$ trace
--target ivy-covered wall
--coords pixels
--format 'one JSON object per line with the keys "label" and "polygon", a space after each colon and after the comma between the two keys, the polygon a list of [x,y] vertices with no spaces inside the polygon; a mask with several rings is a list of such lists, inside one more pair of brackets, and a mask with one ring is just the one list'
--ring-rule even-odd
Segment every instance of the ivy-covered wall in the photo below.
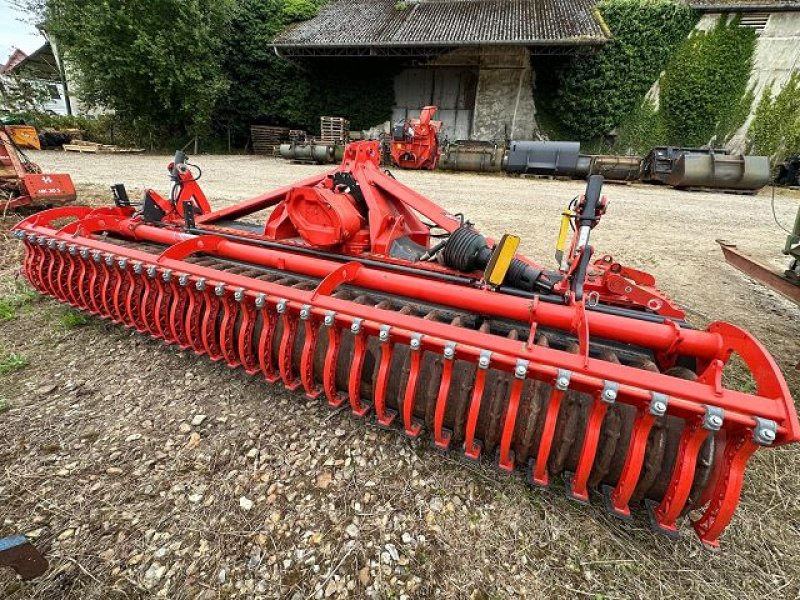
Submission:
{"label": "ivy-covered wall", "polygon": [[756,42],[755,29],[739,27],[739,18],[722,17],[709,31],[695,31],[680,48],[669,64],[660,82],[660,104],[668,143],[694,146],[706,144],[713,141],[720,146],[745,121],[753,100],[748,88]]}
{"label": "ivy-covered wall", "polygon": [[617,150],[644,153],[655,145],[698,146],[711,145],[721,148],[746,120],[754,100],[753,93],[748,89],[756,43],[755,30],[740,27],[738,19],[722,16],[707,31],[697,30],[682,44],[668,64],[659,82],[659,106],[647,99],[621,123]]}
{"label": "ivy-covered wall", "polygon": [[[712,143],[721,146],[745,122],[753,102],[753,94],[748,90],[757,38],[754,30],[740,27],[738,19],[723,16],[705,30],[693,30],[699,16],[680,0],[602,0],[597,6],[614,39],[597,53],[588,57],[577,57],[558,67],[556,77],[539,77],[538,102],[544,113],[540,119],[551,137],[567,137],[587,142],[586,148],[603,152],[645,152],[657,145],[697,146]],[[659,94],[655,100],[645,98],[657,80]],[[618,134],[615,140],[603,142],[612,131]]]}
{"label": "ivy-covered wall", "polygon": [[552,123],[557,132],[583,141],[606,135],[618,126],[625,116],[634,111],[675,52],[696,23],[696,14],[681,0],[601,0],[596,7],[614,37],[596,54],[578,56],[558,67],[556,79],[540,78],[538,87],[540,107],[546,115],[543,121]]}
{"label": "ivy-covered wall", "polygon": [[755,112],[754,118],[748,133],[748,146],[751,153],[772,157],[774,164],[780,164],[791,155],[800,152],[800,72],[795,71],[791,76],[784,88],[774,97],[772,87],[765,89]]}

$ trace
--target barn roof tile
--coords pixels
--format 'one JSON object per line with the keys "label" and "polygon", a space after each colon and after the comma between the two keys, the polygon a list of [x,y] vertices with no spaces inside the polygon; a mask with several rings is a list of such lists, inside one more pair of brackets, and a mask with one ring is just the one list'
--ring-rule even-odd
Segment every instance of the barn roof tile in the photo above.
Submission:
{"label": "barn roof tile", "polygon": [[274,42],[276,47],[333,47],[456,46],[486,44],[542,45],[555,44],[599,44],[606,40],[606,34],[594,11],[595,0],[407,0],[401,3],[394,0],[334,0],[320,10],[318,16],[285,30]]}

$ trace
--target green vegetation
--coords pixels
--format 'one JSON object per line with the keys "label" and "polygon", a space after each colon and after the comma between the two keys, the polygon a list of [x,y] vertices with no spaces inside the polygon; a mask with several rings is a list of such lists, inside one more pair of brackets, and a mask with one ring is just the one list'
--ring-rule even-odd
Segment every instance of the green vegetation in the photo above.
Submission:
{"label": "green vegetation", "polygon": [[745,121],[755,97],[747,88],[757,39],[753,30],[739,27],[739,20],[723,17],[707,32],[694,32],[680,48],[667,67],[660,81],[660,109],[647,100],[620,124],[619,149],[642,153],[657,145],[694,146],[712,145],[721,147]]}
{"label": "green vegetation", "polygon": [[[38,126],[78,127],[90,139],[102,142],[166,148],[184,145],[189,136],[200,135],[206,148],[230,135],[235,146],[242,147],[248,139],[250,123],[276,124],[317,131],[321,114],[349,116],[352,128],[365,128],[390,118],[393,101],[392,71],[383,60],[294,62],[276,56],[270,44],[275,36],[292,23],[313,17],[328,0],[170,0],[97,3],[81,0],[45,0],[43,10],[49,31],[58,39],[67,62],[75,66],[83,102],[113,109],[116,115],[93,119],[59,118],[27,114],[27,120]],[[37,0],[27,2],[35,8]]]}
{"label": "green vegetation", "polygon": [[612,41],[594,55],[576,57],[560,69],[558,80],[558,90],[546,103],[545,110],[558,117],[561,129],[571,137],[586,140],[606,135],[619,125],[623,118],[633,112],[664,68],[675,51],[696,23],[696,15],[685,3],[677,0],[603,0],[596,6],[613,35]]}
{"label": "green vegetation", "polygon": [[713,138],[719,143],[723,142],[744,122],[754,97],[747,93],[757,35],[753,29],[740,27],[738,18],[729,20],[723,16],[708,32],[695,32],[680,48],[661,79],[661,110],[669,143],[693,146],[706,144]]}
{"label": "green vegetation", "polygon": [[85,326],[91,322],[90,317],[81,311],[69,308],[63,308],[59,317],[61,325],[66,329],[72,329]]}
{"label": "green vegetation", "polygon": [[[699,146],[711,142],[721,146],[744,122],[755,98],[747,89],[757,39],[754,30],[740,27],[738,18],[723,17],[709,30],[691,32],[698,17],[685,3],[674,0],[602,0],[597,6],[613,35],[613,40],[593,56],[576,58],[561,66],[555,81],[543,81],[556,92],[543,94],[544,118],[540,120],[547,125],[554,137],[580,139],[599,151],[644,152],[657,145]],[[659,105],[644,96],[661,74]],[[618,136],[613,146],[604,143],[602,139],[616,129]]]}
{"label": "green vegetation", "polygon": [[619,129],[619,135],[616,146],[624,151],[629,150],[641,154],[647,153],[650,149],[664,144],[668,136],[665,123],[655,104],[652,100],[647,99],[642,103],[623,122]]}
{"label": "green vegetation", "polygon": [[4,397],[0,397],[0,414],[4,413],[10,409],[10,405],[9,401],[5,398]]}
{"label": "green vegetation", "polygon": [[83,99],[90,104],[111,108],[141,132],[202,132],[209,127],[212,112],[217,100],[229,86],[229,81],[222,69],[225,36],[230,26],[233,0],[134,0],[126,2],[94,2],[83,0],[48,0],[46,4],[47,29],[59,41],[65,56],[77,69],[76,74]]}
{"label": "green vegetation", "polygon": [[771,87],[765,89],[756,110],[754,119],[750,127],[748,140],[751,153],[769,156],[773,159],[773,164],[780,164],[790,155],[797,153],[800,149],[800,72],[794,72],[784,88],[775,97]]}
{"label": "green vegetation", "polygon": [[4,376],[24,368],[29,365],[29,360],[24,355],[17,353],[7,353],[4,351],[0,351],[0,376]]}
{"label": "green vegetation", "polygon": [[33,301],[37,295],[35,291],[21,283],[15,283],[15,288],[13,292],[0,296],[0,321],[10,321],[17,317],[19,309]]}
{"label": "green vegetation", "polygon": [[[278,0],[240,0],[233,17],[234,25],[226,45],[227,51],[224,68],[231,80],[236,82],[220,100],[214,116],[218,126],[231,127],[238,142],[246,140],[251,122],[262,122],[286,125],[314,132],[319,129],[319,117],[323,115],[340,115],[349,117],[353,129],[370,127],[389,118],[394,100],[392,82],[394,73],[385,62],[378,59],[354,60],[338,60],[288,61],[275,55],[270,44],[272,39],[301,13],[288,10],[288,4]],[[314,13],[325,1],[314,0]],[[312,15],[310,9],[301,14],[304,19]]]}

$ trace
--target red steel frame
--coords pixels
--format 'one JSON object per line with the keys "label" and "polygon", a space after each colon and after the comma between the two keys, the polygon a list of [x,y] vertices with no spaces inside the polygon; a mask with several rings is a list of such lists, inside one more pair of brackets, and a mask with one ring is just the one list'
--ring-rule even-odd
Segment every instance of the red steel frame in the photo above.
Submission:
{"label": "red steel frame", "polygon": [[[649,322],[586,310],[584,302],[561,305],[503,295],[489,289],[426,279],[424,301],[531,324],[531,337],[525,342],[428,320],[400,312],[370,307],[332,296],[341,284],[403,296],[414,296],[420,288],[418,277],[352,262],[340,262],[297,254],[289,243],[285,249],[265,248],[211,234],[193,235],[177,227],[149,226],[129,208],[63,207],[28,217],[14,229],[27,248],[22,271],[36,289],[69,304],[201,354],[302,391],[311,398],[323,395],[333,407],[348,401],[355,415],[367,414],[358,389],[368,337],[381,341],[374,406],[378,424],[388,425],[398,420],[407,434],[417,436],[421,428],[413,419],[413,399],[424,350],[445,358],[432,435],[437,446],[448,449],[450,440],[442,425],[455,359],[479,365],[468,414],[464,453],[475,459],[481,454],[474,437],[488,367],[513,374],[500,445],[500,468],[513,470],[511,443],[522,384],[529,378],[553,385],[538,452],[527,473],[532,485],[548,485],[547,464],[561,400],[568,389],[589,394],[595,398],[576,471],[569,482],[569,495],[579,501],[589,500],[587,484],[605,411],[615,402],[632,405],[638,412],[622,475],[614,488],[606,490],[607,507],[618,517],[630,516],[629,502],[641,471],[648,435],[656,420],[666,413],[686,420],[678,459],[664,499],[650,510],[656,528],[671,535],[686,505],[702,442],[713,433],[717,440],[717,456],[702,515],[693,526],[706,546],[715,548],[739,501],[746,462],[757,448],[800,441],[800,426],[786,382],[768,351],[745,330],[719,321],[702,331],[682,327],[673,321]],[[597,336],[650,349],[668,366],[678,355],[698,358],[698,380],[691,381],[592,358],[588,352],[590,338]],[[200,253],[313,277],[321,280],[314,290],[303,290],[192,264],[185,259]],[[392,196],[451,232],[461,223],[428,200],[387,177],[373,182],[376,195]],[[408,345],[412,351],[403,415],[393,415],[386,406],[385,393],[392,353],[396,344]],[[293,185],[236,206],[199,216],[197,221],[209,229],[220,220],[236,218],[279,203]],[[722,382],[722,370],[734,352],[742,358],[757,384],[755,394],[727,389]],[[333,380],[343,329],[353,332],[355,343],[347,394],[337,392]],[[579,340],[581,354],[535,345],[534,333],[541,326],[570,332]],[[323,373],[315,375],[312,360],[319,324],[327,327],[329,342]],[[98,238],[98,233],[111,233],[126,239],[166,245],[160,256]],[[294,373],[291,356],[298,326],[306,330],[300,373]],[[373,251],[388,244],[387,228],[376,227],[370,214]],[[270,350],[279,318],[283,323],[278,364],[274,364]],[[257,355],[253,353],[253,322],[257,310],[264,314]],[[320,175],[297,185],[314,186],[325,178]],[[241,314],[240,339],[234,339],[234,324]],[[360,161],[352,169],[371,169]],[[73,220],[59,229],[54,223]],[[217,315],[222,315],[221,326],[216,330]]]}
{"label": "red steel frame", "polygon": [[6,210],[35,205],[61,205],[74,201],[77,197],[73,182],[68,174],[43,174],[38,171],[38,167],[34,165],[37,172],[28,172],[17,154],[17,149],[2,126],[0,126],[0,188],[15,190],[18,195],[6,201],[0,201],[0,210]]}

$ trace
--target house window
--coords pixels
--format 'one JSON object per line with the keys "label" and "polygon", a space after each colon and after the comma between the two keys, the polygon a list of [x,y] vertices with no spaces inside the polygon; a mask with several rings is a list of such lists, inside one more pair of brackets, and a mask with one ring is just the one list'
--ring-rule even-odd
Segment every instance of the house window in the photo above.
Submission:
{"label": "house window", "polygon": [[765,29],[770,17],[770,13],[745,13],[740,16],[740,27],[754,29],[758,35],[762,33]]}
{"label": "house window", "polygon": [[61,98],[61,94],[57,86],[53,84],[51,84],[47,86],[48,91],[52,100],[60,100]]}

